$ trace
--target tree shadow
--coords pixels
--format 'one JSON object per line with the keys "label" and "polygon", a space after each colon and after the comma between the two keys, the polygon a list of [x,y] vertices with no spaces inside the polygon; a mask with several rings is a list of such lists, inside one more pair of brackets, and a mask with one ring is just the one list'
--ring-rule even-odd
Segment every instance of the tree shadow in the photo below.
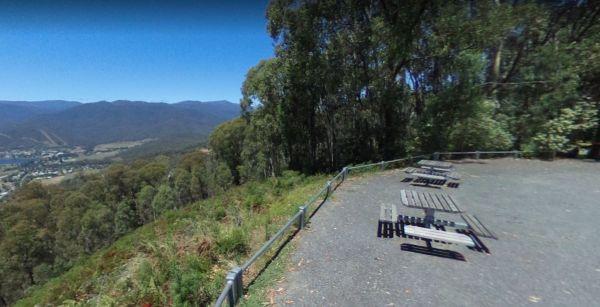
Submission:
{"label": "tree shadow", "polygon": [[283,249],[297,234],[300,230],[301,229],[296,229],[295,231],[288,236],[287,237],[276,249],[274,254],[268,258],[268,259],[255,276],[252,277],[252,278],[245,288],[246,289],[247,289],[253,285],[256,281],[266,270],[269,266],[280,254]]}
{"label": "tree shadow", "polygon": [[[309,219],[313,219],[312,218],[321,208],[324,203],[328,200],[331,193],[328,193],[317,205],[315,208],[315,210],[310,214]],[[333,193],[333,190],[332,191]]]}
{"label": "tree shadow", "polygon": [[465,257],[460,253],[454,251],[435,248],[432,247],[430,242],[426,242],[428,246],[423,246],[407,243],[401,243],[401,250],[404,251],[412,252],[426,255],[433,256],[450,259],[461,261],[466,261]]}
{"label": "tree shadow", "polygon": [[411,186],[412,185],[423,187],[434,188],[440,189],[446,184],[447,180],[445,179],[438,179],[434,180],[422,178],[417,178],[411,182]]}
{"label": "tree shadow", "polygon": [[[462,159],[460,160],[444,160],[446,161],[450,161],[454,164],[487,164],[489,163],[480,159]],[[485,159],[489,159],[491,158],[487,158]]]}

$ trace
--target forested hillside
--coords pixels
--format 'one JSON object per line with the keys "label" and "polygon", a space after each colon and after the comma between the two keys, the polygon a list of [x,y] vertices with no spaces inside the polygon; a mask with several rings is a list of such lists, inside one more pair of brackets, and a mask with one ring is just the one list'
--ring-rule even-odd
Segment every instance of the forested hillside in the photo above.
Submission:
{"label": "forested hillside", "polygon": [[81,175],[56,186],[44,186],[38,183],[31,183],[20,189],[7,203],[0,203],[0,302],[11,302],[22,296],[28,287],[42,284],[51,278],[59,275],[77,263],[81,256],[92,254],[97,250],[107,246],[123,235],[140,226],[155,221],[164,211],[182,208],[188,204],[222,192],[231,186],[231,175],[225,165],[211,158],[201,151],[195,151],[181,157],[172,159],[162,156],[149,160],[137,160],[129,165],[115,164],[97,175]]}
{"label": "forested hillside", "polygon": [[268,31],[275,43],[276,57],[262,61],[249,71],[242,87],[242,116],[216,127],[209,140],[210,151],[195,150],[175,158],[157,157],[113,166],[95,175],[80,176],[56,186],[27,185],[0,206],[0,307],[25,297],[21,305],[88,303],[94,305],[206,305],[216,298],[226,270],[270,236],[273,225],[286,219],[325,178],[300,175],[330,172],[348,164],[395,158],[408,154],[446,150],[523,149],[538,152],[558,152],[599,141],[598,113],[600,106],[600,3],[593,1],[452,1],[303,1],[272,0],[267,10]]}
{"label": "forested hillside", "polygon": [[79,177],[58,186],[45,187],[39,184],[29,184],[7,203],[0,205],[0,306],[11,304],[24,295],[30,296],[16,305],[87,303],[95,306],[118,305],[206,305],[218,295],[224,276],[232,261],[236,261],[263,242],[289,214],[297,209],[296,205],[304,200],[306,194],[314,191],[325,179],[321,177],[307,177],[291,172],[282,177],[258,183],[248,183],[241,187],[232,189],[232,179],[227,167],[214,160],[203,151],[195,151],[173,160],[164,157],[134,162],[131,166],[115,165],[97,175]]}

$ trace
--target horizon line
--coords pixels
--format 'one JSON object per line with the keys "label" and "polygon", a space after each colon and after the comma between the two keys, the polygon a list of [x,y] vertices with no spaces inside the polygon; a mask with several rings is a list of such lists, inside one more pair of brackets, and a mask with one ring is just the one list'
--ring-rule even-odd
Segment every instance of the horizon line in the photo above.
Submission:
{"label": "horizon line", "polygon": [[175,101],[167,102],[169,101],[161,101],[139,100],[125,99],[105,100],[83,101],[67,99],[55,99],[33,100],[24,100],[4,99],[0,99],[0,103],[3,102],[24,102],[28,103],[43,102],[54,102],[52,101],[59,102],[57,101],[66,102],[74,102],[83,104],[90,103],[95,103],[106,102],[111,103],[123,101],[132,102],[157,103],[174,104],[184,102],[198,102],[202,103],[219,102],[223,101],[234,104],[239,104],[239,102],[233,102],[227,99],[207,100],[201,100],[187,99]]}

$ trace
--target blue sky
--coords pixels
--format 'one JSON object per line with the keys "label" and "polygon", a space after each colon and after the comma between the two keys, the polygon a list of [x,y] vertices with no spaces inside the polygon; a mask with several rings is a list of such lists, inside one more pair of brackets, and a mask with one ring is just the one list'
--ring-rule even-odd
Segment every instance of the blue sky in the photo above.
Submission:
{"label": "blue sky", "polygon": [[240,88],[247,71],[261,59],[273,57],[273,43],[266,31],[265,9],[268,1],[160,1],[0,1],[0,100],[41,100],[56,99],[75,100],[85,102],[122,99],[173,102],[184,100],[217,100],[224,99],[238,103],[241,96]]}

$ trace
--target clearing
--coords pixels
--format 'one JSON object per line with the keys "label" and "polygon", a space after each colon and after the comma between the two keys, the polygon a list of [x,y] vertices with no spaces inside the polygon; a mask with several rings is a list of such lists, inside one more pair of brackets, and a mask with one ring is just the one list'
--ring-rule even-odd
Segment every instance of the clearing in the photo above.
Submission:
{"label": "clearing", "polygon": [[[456,167],[463,179],[458,189],[443,188],[460,202],[465,211],[475,215],[498,236],[498,240],[481,238],[491,251],[491,255],[470,250],[462,246],[433,243],[434,247],[452,250],[464,254],[466,262],[400,250],[400,243],[424,244],[424,242],[403,238],[383,239],[376,236],[380,203],[397,203],[399,213],[420,216],[422,211],[406,208],[400,204],[400,189],[433,189],[411,187],[401,181],[406,175],[398,169],[347,180],[313,218],[307,231],[300,232],[292,242],[296,246],[289,259],[290,263],[282,279],[274,286],[275,302],[280,305],[327,306],[441,305],[446,306],[500,306],[529,304],[591,306],[600,299],[600,260],[599,231],[596,224],[600,219],[600,163],[572,160],[545,161],[507,158],[507,159],[456,161]],[[461,221],[457,215],[435,215],[441,217]]]}

